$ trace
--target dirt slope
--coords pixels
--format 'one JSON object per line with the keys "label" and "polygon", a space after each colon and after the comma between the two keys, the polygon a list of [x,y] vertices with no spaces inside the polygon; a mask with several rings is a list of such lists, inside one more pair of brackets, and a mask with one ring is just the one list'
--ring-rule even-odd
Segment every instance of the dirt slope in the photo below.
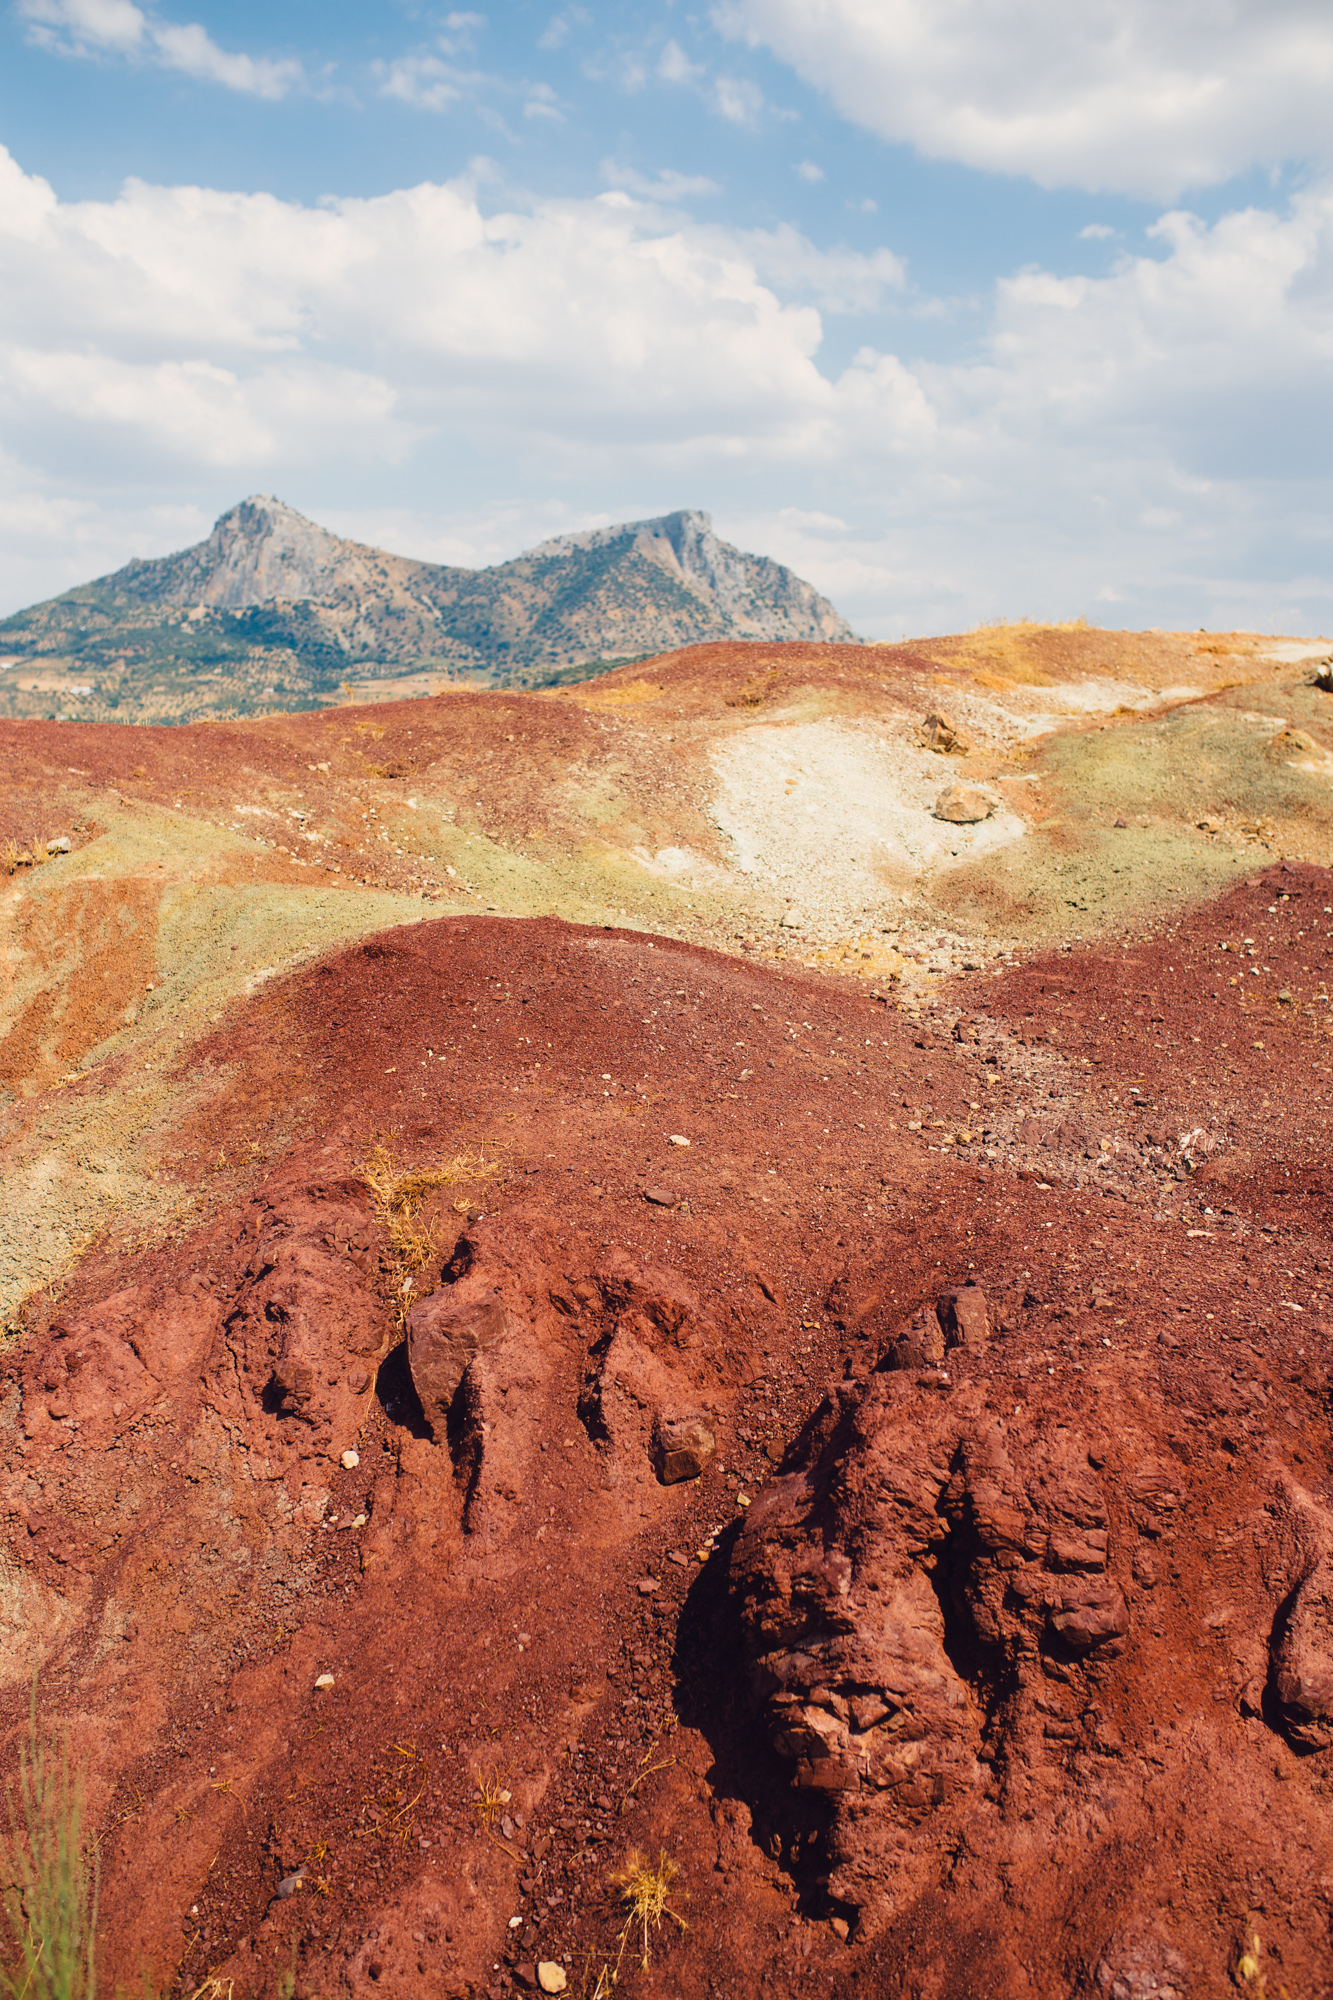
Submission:
{"label": "dirt slope", "polygon": [[[766,961],[854,971],[869,987],[914,1005],[942,978],[1067,936],[1136,935],[1272,857],[1333,861],[1333,700],[1313,684],[1308,647],[1212,635],[1108,634],[1081,628],[1008,627],[906,647],[701,646],[558,695],[469,694],[182,730],[0,724],[0,856],[30,857],[61,836],[71,849],[0,879],[0,1189],[0,1312],[11,1317],[31,1289],[58,1281],[82,1245],[111,1219],[158,1211],[163,1062],[278,972],[342,941],[446,908],[556,915],[686,937]],[[939,795],[960,779],[1000,801],[985,822],[961,826],[935,816]],[[937,754],[922,742],[923,718],[943,707],[972,741],[967,755]],[[80,1110],[60,1093],[90,1070],[99,1088]]]}
{"label": "dirt slope", "polygon": [[[1333,1498],[1328,1491],[1333,1282],[1327,1131],[1333,1080],[1333,872],[1293,853],[1325,839],[1322,765],[1268,724],[1327,733],[1319,694],[1282,662],[1251,662],[1244,693],[1170,681],[1191,642],[1164,640],[1143,709],[1094,725],[1037,711],[1109,677],[1078,635],[1027,638],[987,748],[975,667],[846,655],[684,656],[564,699],[475,698],[195,732],[15,731],[0,839],[70,832],[71,849],[8,880],[0,1267],[15,1333],[4,1359],[0,1696],[11,1756],[32,1676],[85,1759],[101,1843],[104,1984],[315,1996],[529,1991],[544,1960],[590,1995],[605,1967],[642,1994],[1223,1995],[1256,1928],[1269,1993],[1330,1990]],[[1031,741],[1044,802],[985,866],[949,855],[882,883],[874,929],[782,925],[724,820],[746,730],[789,732],[797,783],[755,858],[809,840],[810,726],[901,733],[897,784],[917,756],[995,784]],[[646,1972],[627,1945],[617,1875],[635,1849],[680,1867]],[[1293,838],[1190,825],[1198,784],[1271,783]],[[710,896],[630,865],[629,813],[662,845],[717,842]],[[947,760],[910,742],[938,670],[977,749]],[[1107,825],[1109,795],[1134,781],[1152,825]],[[661,1483],[681,1437],[701,1443],[700,1476]]]}
{"label": "dirt slope", "polygon": [[[686,1934],[669,1926],[642,1991],[976,1992],[1111,1991],[1117,1978],[1221,1994],[1246,1907],[1291,1992],[1323,1991],[1329,1923],[1324,1602],[1330,1317],[1326,1037],[1263,981],[1297,990],[1329,943],[1328,873],[1305,869],[1238,892],[1133,953],[1064,952],[974,985],[957,1039],[846,987],[617,932],[466,918],[395,932],[263,989],[240,1024],[205,1041],[170,1081],[184,1107],[175,1167],[201,1212],[150,1253],[100,1246],[13,1365],[7,1670],[16,1721],[32,1665],[96,1762],[108,1975],[222,1972],[259,1993],[294,1963],[300,1992],[503,1991],[536,1955],[596,1966],[616,1949],[611,1870],[633,1844],[678,1857]],[[432,1431],[412,1393],[397,1323],[403,1275],[357,1171],[385,1133],[406,1164],[462,1159],[437,1201],[440,1250],[415,1281],[448,1309],[498,1293],[506,1318]],[[807,1506],[823,1507],[818,1576],[861,1654],[786,1677],[787,1722],[774,1728],[752,1623],[775,1575],[795,1606]],[[835,1734],[889,1693],[919,1779],[882,1788],[802,1777],[792,1703]],[[993,1334],[934,1363],[909,1345],[939,1291],[972,1278],[986,1291]],[[659,1410],[704,1416],[719,1450],[698,1483],[658,1485],[648,1429]],[[864,1650],[891,1598],[901,1647],[935,1656],[957,1692],[943,1712]],[[885,1479],[915,1505],[958,1526],[902,1542],[872,1491]],[[1261,1001],[1221,979],[1219,943],[1263,938]],[[1136,1041],[1133,1167],[1120,1047],[1139,1007],[1160,1017]],[[1002,1136],[1039,1102],[1054,1143]],[[1093,1636],[1049,1620],[1109,1603]],[[933,1763],[955,1709],[968,1754]],[[1213,1141],[1188,1179],[1178,1130]],[[1082,1543],[1049,1525],[1083,1507]],[[198,1109],[201,1075],[227,1079]]]}

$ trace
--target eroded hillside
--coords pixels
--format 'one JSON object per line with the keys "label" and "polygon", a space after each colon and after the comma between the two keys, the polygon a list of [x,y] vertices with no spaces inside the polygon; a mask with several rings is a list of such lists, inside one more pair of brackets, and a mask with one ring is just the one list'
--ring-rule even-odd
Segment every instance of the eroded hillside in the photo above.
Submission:
{"label": "eroded hillside", "polygon": [[[911,648],[697,649],[549,696],[476,696],[159,733],[29,725],[6,731],[3,1067],[5,1544],[0,1698],[17,1733],[33,1676],[85,1762],[101,1847],[104,1980],[194,1994],[211,1978],[241,1994],[600,1992],[865,1995],[1225,1995],[1246,1952],[1274,1991],[1321,1992],[1333,1913],[1328,1812],[1333,1235],[1326,1155],[1333,1064],[1332,703],[1298,644],[1010,628]],[[622,1949],[633,1853],[675,1866],[662,1924]],[[940,817],[954,789],[981,794],[985,817]]]}

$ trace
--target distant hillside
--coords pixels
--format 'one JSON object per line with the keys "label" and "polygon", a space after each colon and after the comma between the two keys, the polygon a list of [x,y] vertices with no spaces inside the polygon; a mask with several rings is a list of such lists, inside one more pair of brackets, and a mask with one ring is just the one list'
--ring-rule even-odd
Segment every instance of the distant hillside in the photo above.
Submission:
{"label": "distant hillside", "polygon": [[855,636],[830,603],[784,566],[723,543],[705,513],[690,511],[554,539],[507,563],[477,571],[416,561],[339,538],[270,496],[254,496],[223,514],[205,542],[166,558],[138,562],[0,622],[0,654],[15,662],[0,679],[0,711],[163,720],[324,705],[347,679],[363,682],[423,673],[502,686],[535,686],[585,676],[607,662],[642,657],[698,642],[737,639],[849,641]]}

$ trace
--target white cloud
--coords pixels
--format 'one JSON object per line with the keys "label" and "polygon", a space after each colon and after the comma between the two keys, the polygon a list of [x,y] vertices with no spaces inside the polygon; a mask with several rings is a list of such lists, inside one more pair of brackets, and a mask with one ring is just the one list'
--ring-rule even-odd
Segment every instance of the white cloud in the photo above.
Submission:
{"label": "white cloud", "polygon": [[443,111],[461,99],[470,83],[475,80],[438,56],[426,54],[400,57],[388,62],[377,62],[373,66],[380,94],[424,110]]}
{"label": "white cloud", "polygon": [[673,169],[664,169],[655,175],[645,175],[628,165],[609,158],[602,162],[600,171],[603,181],[610,187],[622,189],[651,201],[674,205],[691,197],[718,195],[721,191],[717,182],[705,176],[683,174]]}
{"label": "white cloud", "polygon": [[[919,310],[897,256],[815,245],[792,227],[750,232],[695,220],[677,204],[690,185],[669,175],[590,198],[499,204],[467,179],[308,207],[266,196],[129,182],[115,201],[65,203],[0,150],[0,440],[6,493],[31,496],[33,522],[80,518],[82,539],[37,555],[38,529],[5,558],[13,602],[89,573],[88,550],[118,543],[113,515],[146,522],[145,492],[179,519],[262,486],[318,514],[340,494],[459,527],[461,508],[515,527],[515,545],[594,515],[695,504],[808,573],[863,631],[949,629],[994,614],[1074,615],[1112,584],[1139,622],[1300,622],[1333,598],[1326,558],[1333,517],[1328,381],[1333,370],[1333,185],[1312,185],[1283,210],[1252,208],[1209,226],[1179,210],[1160,219],[1150,249],[1097,278],[1025,269],[998,286],[986,335],[966,360],[917,361],[893,351],[885,315]],[[828,360],[832,314],[862,343],[848,360]]]}
{"label": "white cloud", "polygon": [[824,170],[814,162],[809,160],[803,160],[797,164],[795,171],[799,178],[812,185],[821,183],[825,178]]}
{"label": "white cloud", "polygon": [[538,41],[538,46],[546,51],[561,47],[576,28],[590,24],[591,16],[583,7],[572,6],[553,16]]}
{"label": "white cloud", "polygon": [[199,24],[151,24],[149,33],[162,66],[186,73],[196,79],[218,83],[230,89],[270,99],[281,99],[301,78],[301,66],[294,61],[274,61],[221,50]]}
{"label": "white cloud", "polygon": [[816,247],[790,224],[774,230],[745,232],[739,239],[752,257],[756,272],[782,296],[810,298],[826,312],[845,314],[873,312],[881,303],[886,292],[900,292],[906,284],[906,269],[901,259],[885,247],[866,254],[843,247],[827,251]]}
{"label": "white cloud", "polygon": [[1097,223],[1091,223],[1083,227],[1079,232],[1080,240],[1108,240],[1116,237],[1119,233],[1115,228],[1109,225]]}
{"label": "white cloud", "polygon": [[823,530],[845,534],[849,524],[838,516],[816,511],[804,510],[792,507],[786,507],[780,510],[781,518],[798,529]]}
{"label": "white cloud", "polygon": [[62,204],[1,154],[0,227],[0,384],[9,376],[9,423],[17,423],[20,380],[27,436],[39,437],[45,415],[67,424],[81,408],[89,435],[109,427],[175,459],[258,461],[355,432],[354,448],[382,457],[365,415],[384,425],[383,449],[400,451],[403,424],[419,436],[444,421],[562,440],[672,451],[703,433],[741,452],[772,449],[826,409],[831,389],[813,361],[822,333],[819,313],[799,297],[782,301],[761,274],[769,267],[798,295],[875,292],[898,279],[896,259],[820,253],[791,230],[747,237],[690,223],[619,188],[589,201],[552,201],[487,216],[468,181],[306,208],[271,197],[129,183],[117,201]]}
{"label": "white cloud", "polygon": [[553,88],[542,83],[530,85],[523,109],[525,117],[543,119],[555,122],[564,122],[564,114]]}
{"label": "white cloud", "polygon": [[690,61],[675,39],[668,39],[660,53],[657,65],[657,74],[660,80],[677,84],[690,82],[702,74],[701,68]]}
{"label": "white cloud", "polygon": [[759,87],[749,79],[723,75],[715,78],[711,94],[714,107],[720,115],[729,121],[741,125],[755,125],[764,107],[764,97]]}
{"label": "white cloud", "polygon": [[713,16],[726,33],[773,50],[853,119],[888,139],[911,142],[924,154],[994,171],[1027,175],[1048,186],[1069,185],[1169,200],[1188,188],[1220,183],[1258,163],[1330,159],[1329,93],[1333,85],[1333,14],[1323,0],[1192,0],[1190,5],[1159,0],[1006,0],[806,0],[718,0]]}
{"label": "white cloud", "polygon": [[30,38],[55,52],[75,56],[115,53],[138,58],[243,93],[274,100],[283,98],[304,79],[300,63],[292,59],[275,60],[225,51],[216,44],[200,24],[178,24],[156,20],[128,0],[19,0],[19,14],[29,25]]}
{"label": "white cloud", "polygon": [[141,9],[127,0],[19,0],[18,14],[30,24],[30,38],[46,46],[59,47],[75,54],[97,49],[137,52],[145,40],[147,21]]}

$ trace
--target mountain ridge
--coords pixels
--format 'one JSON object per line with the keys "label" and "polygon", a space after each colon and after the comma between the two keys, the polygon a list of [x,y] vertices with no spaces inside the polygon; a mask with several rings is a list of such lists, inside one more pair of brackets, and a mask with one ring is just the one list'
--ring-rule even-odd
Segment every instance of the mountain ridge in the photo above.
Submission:
{"label": "mountain ridge", "polygon": [[719,640],[851,642],[855,635],[830,602],[783,564],[739,550],[718,537],[706,512],[691,509],[553,538],[502,564],[475,570],[405,557],[336,535],[271,495],[258,493],[227,510],[202,542],[162,558],[142,559],[0,622],[0,646],[18,661],[63,662],[83,694],[66,689],[78,703],[99,695],[110,714],[144,720],[147,688],[172,689],[180,711],[163,720],[247,712],[276,696],[292,707],[322,705],[351,673],[392,678],[423,672],[496,686],[535,686],[580,676],[607,663]]}

